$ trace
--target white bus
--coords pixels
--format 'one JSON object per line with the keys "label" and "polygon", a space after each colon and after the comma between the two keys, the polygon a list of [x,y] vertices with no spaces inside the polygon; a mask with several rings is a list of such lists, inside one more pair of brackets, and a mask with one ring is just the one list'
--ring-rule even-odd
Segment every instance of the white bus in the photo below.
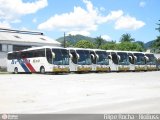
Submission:
{"label": "white bus", "polygon": [[130,71],[135,71],[135,57],[133,52],[131,51],[126,51],[128,52],[129,62],[130,64],[129,65]]}
{"label": "white bus", "polygon": [[130,69],[130,67],[129,64],[130,66],[128,54],[126,51],[121,51],[111,50],[107,50],[107,51],[109,54],[109,63],[111,71],[129,71]]}
{"label": "white bus", "polygon": [[96,49],[88,49],[90,50],[92,65],[92,71],[97,72],[105,72],[110,71],[109,62],[108,55],[110,54],[108,53],[104,50]]}
{"label": "white bus", "polygon": [[134,59],[135,71],[146,71],[147,70],[146,65],[146,58],[144,53],[142,52],[132,52],[134,56]]}
{"label": "white bus", "polygon": [[69,50],[70,60],[69,64],[70,70],[70,71],[75,72],[88,72],[92,70],[91,60],[91,56],[89,50],[81,48],[66,48]]}
{"label": "white bus", "polygon": [[10,72],[17,73],[21,72],[30,73],[41,72],[39,73],[52,72],[56,73],[61,72],[69,72],[69,55],[68,50],[64,49],[65,48],[55,47],[50,47],[45,46],[43,47],[37,47],[26,49],[21,51],[17,51],[9,52],[7,56],[7,71]]}
{"label": "white bus", "polygon": [[147,71],[152,71],[157,70],[157,65],[156,67],[157,61],[157,60],[153,53],[145,53],[146,63],[146,67]]}

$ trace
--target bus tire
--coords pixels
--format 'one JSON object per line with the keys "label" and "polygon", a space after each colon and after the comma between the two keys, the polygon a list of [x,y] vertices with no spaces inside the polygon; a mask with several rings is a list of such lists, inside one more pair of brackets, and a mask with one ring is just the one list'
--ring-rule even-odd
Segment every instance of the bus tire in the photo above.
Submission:
{"label": "bus tire", "polygon": [[15,67],[14,72],[14,74],[18,74],[18,69],[19,68]]}
{"label": "bus tire", "polygon": [[40,68],[40,72],[41,74],[45,74],[45,69],[42,65]]}

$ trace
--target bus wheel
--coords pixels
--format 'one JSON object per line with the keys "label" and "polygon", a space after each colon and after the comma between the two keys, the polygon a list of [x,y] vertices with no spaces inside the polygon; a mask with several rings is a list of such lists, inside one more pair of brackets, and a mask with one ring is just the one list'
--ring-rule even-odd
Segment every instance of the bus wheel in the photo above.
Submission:
{"label": "bus wheel", "polygon": [[43,74],[45,74],[45,68],[42,66],[40,69],[40,73]]}
{"label": "bus wheel", "polygon": [[15,67],[14,72],[14,74],[18,74],[18,69],[19,68]]}

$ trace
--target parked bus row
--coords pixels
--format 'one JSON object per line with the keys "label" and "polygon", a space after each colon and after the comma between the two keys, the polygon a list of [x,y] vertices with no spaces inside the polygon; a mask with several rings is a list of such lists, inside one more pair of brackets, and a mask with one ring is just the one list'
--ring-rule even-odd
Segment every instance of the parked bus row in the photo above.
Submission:
{"label": "parked bus row", "polygon": [[32,73],[39,72],[45,74],[43,73],[49,72],[58,73],[79,72],[100,72],[121,71],[153,71],[158,69],[157,64],[157,60],[154,55],[155,54],[150,53],[138,52],[124,51],[106,50],[94,49],[72,48],[50,47],[45,46],[43,47],[37,47],[26,49],[21,51],[17,51],[9,52],[7,56],[7,70],[8,72],[19,73],[19,72]]}

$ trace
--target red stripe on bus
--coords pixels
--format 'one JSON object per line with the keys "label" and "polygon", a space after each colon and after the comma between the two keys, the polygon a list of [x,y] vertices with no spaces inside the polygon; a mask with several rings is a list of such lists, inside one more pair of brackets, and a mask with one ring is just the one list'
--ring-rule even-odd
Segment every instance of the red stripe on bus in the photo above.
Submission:
{"label": "red stripe on bus", "polygon": [[30,71],[31,72],[36,72],[36,71],[27,59],[25,57],[24,61],[25,59],[25,64],[26,64]]}

